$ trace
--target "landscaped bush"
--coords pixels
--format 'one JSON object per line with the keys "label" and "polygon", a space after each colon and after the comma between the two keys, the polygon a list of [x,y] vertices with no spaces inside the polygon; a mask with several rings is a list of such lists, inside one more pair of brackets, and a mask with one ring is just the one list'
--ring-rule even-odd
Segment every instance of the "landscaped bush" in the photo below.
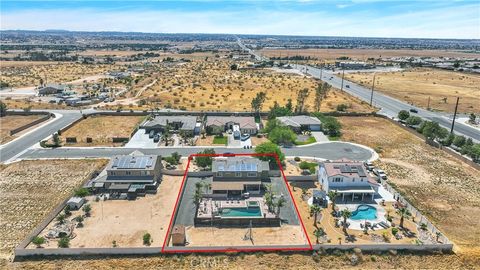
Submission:
{"label": "landscaped bush", "polygon": [[293,159],[297,162],[300,162],[301,158],[300,160],[300,157],[296,157]]}

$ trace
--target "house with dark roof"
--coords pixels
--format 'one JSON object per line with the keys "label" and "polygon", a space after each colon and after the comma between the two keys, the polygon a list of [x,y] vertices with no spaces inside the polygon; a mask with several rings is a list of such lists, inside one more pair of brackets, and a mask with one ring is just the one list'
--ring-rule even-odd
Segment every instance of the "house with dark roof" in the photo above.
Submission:
{"label": "house with dark roof", "polygon": [[147,193],[155,193],[158,186],[161,181],[161,168],[162,170],[161,156],[155,155],[146,155],[135,153],[137,154],[114,156],[104,170],[92,181],[91,186],[95,193],[120,194],[126,194],[128,198],[136,198],[136,196],[141,196]]}
{"label": "house with dark roof", "polygon": [[213,194],[223,194],[228,197],[233,196],[239,196],[245,193],[256,194],[260,194],[261,190],[262,182],[269,179],[268,172],[269,174],[269,163],[266,161],[262,161],[257,158],[249,157],[216,157],[212,163],[212,168],[213,178],[211,187]]}
{"label": "house with dark roof", "polygon": [[199,134],[201,127],[201,123],[197,121],[197,116],[157,116],[151,120],[144,123],[141,127],[146,130],[146,133],[148,133],[152,130],[159,133],[163,133],[167,127],[171,130],[178,131],[185,131],[191,135],[195,135]]}
{"label": "house with dark roof", "polygon": [[205,126],[207,130],[207,133],[212,134],[217,134],[222,133],[228,130],[236,131],[237,130],[242,134],[250,134],[252,135],[258,133],[258,127],[253,116],[208,116],[206,122]]}
{"label": "house with dark roof", "polygon": [[322,189],[327,193],[332,190],[335,190],[343,201],[347,199],[356,200],[364,200],[365,198],[369,198],[373,199],[375,195],[378,191],[379,185],[376,180],[369,175],[364,167],[363,163],[349,160],[340,160],[338,161],[327,161],[320,163],[318,176],[319,182],[322,186]]}
{"label": "house with dark roof", "polygon": [[39,88],[38,91],[38,95],[42,96],[46,95],[50,95],[62,93],[65,89],[66,91],[66,87],[65,85],[51,84],[46,84],[48,85]]}
{"label": "house with dark roof", "polygon": [[276,119],[282,124],[289,127],[293,130],[297,132],[306,131],[304,130],[315,131],[320,131],[321,129],[321,122],[318,118],[310,116],[304,115],[298,115],[296,116],[287,116],[277,117]]}

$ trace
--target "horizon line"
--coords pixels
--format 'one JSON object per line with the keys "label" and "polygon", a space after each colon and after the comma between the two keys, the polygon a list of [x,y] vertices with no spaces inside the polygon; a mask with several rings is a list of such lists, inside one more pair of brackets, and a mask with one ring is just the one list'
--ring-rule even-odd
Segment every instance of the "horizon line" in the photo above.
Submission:
{"label": "horizon line", "polygon": [[455,38],[451,37],[447,38],[429,37],[424,38],[420,37],[392,37],[370,36],[342,36],[320,35],[301,35],[279,34],[265,34],[233,33],[222,33],[220,32],[216,33],[190,32],[152,32],[130,31],[125,31],[103,30],[99,31],[89,30],[79,30],[57,29],[32,30],[28,29],[0,29],[0,32],[14,31],[33,32],[58,32],[87,33],[125,33],[148,34],[167,34],[165,35],[174,34],[181,34],[190,35],[194,34],[207,35],[230,35],[234,36],[238,35],[259,36],[269,36],[292,37],[322,37],[345,38],[367,38],[376,39],[374,38],[383,39],[413,39],[436,40],[459,40],[480,41],[480,38]]}

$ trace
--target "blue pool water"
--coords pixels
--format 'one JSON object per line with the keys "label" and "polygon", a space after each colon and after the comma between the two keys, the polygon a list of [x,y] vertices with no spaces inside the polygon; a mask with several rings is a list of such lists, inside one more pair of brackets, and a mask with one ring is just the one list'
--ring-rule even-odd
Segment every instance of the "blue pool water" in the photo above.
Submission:
{"label": "blue pool water", "polygon": [[373,220],[377,218],[377,209],[374,207],[367,205],[360,205],[353,213],[352,211],[352,215],[350,219],[355,220]]}
{"label": "blue pool water", "polygon": [[259,207],[250,207],[248,208],[224,208],[222,211],[221,216],[224,217],[260,217],[261,215],[261,211]]}

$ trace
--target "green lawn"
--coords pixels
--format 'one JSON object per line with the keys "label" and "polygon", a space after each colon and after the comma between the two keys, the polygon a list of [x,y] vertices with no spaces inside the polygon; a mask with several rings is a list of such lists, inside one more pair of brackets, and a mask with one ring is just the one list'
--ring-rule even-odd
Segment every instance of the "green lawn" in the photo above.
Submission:
{"label": "green lawn", "polygon": [[340,140],[340,136],[327,136],[330,141],[336,141]]}
{"label": "green lawn", "polygon": [[312,136],[310,136],[307,141],[302,142],[298,141],[295,141],[294,144],[297,145],[304,145],[311,144],[316,142],[316,139]]}
{"label": "green lawn", "polygon": [[299,167],[303,170],[309,170],[313,175],[316,171],[316,167],[318,166],[318,163],[314,162],[309,162],[303,161],[299,163]]}
{"label": "green lawn", "polygon": [[213,144],[226,145],[227,145],[228,139],[227,137],[223,136],[224,137],[216,136],[215,136],[213,140]]}

